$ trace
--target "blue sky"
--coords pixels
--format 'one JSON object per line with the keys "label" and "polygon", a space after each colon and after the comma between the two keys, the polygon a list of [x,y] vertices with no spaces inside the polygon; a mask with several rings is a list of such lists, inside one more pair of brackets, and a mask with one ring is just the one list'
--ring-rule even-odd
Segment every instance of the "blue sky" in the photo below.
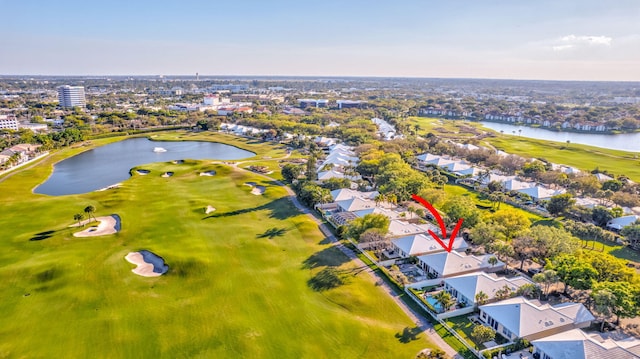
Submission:
{"label": "blue sky", "polygon": [[327,0],[310,2],[301,0],[149,1],[145,0],[71,1],[0,0],[3,17],[0,27],[0,74],[105,75],[140,74],[264,75],[449,77],[573,80],[609,80],[640,81],[640,0],[541,0],[531,1],[501,0],[395,1]]}

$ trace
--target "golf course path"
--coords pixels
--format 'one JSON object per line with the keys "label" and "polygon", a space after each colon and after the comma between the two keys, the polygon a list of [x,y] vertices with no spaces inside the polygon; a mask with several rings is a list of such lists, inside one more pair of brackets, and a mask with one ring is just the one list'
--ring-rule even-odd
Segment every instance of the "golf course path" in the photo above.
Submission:
{"label": "golf course path", "polygon": [[[366,273],[385,290],[396,303],[416,324],[430,339],[434,343],[441,349],[445,351],[447,355],[455,359],[463,359],[459,354],[436,333],[432,324],[421,315],[417,313],[404,302],[388,283],[380,278],[372,269],[356,256],[354,252],[339,242],[326,225],[313,215],[312,211],[300,203],[292,189],[282,182],[265,175],[249,171],[253,174],[257,174],[272,181],[285,189],[291,202],[295,205],[298,210],[311,218],[319,227],[321,231],[330,242],[351,260],[356,262],[359,267],[364,268]],[[236,163],[235,168],[242,171],[248,171],[240,167]]]}

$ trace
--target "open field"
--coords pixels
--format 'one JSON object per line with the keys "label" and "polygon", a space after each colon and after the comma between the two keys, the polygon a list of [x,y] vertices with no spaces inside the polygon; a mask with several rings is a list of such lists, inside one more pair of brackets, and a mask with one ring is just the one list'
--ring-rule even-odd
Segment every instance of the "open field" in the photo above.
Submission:
{"label": "open field", "polygon": [[[284,190],[256,175],[206,161],[186,161],[182,164],[158,163],[139,166],[150,171],[147,176],[135,175],[116,189],[85,194],[55,197],[32,194],[31,190],[49,175],[52,162],[81,151],[80,147],[59,151],[36,167],[18,172],[0,183],[0,223],[3,229],[0,241],[0,313],[0,357],[92,357],[101,358],[180,357],[313,358],[412,357],[422,348],[432,346],[423,335],[407,335],[415,325],[371,279],[363,274],[339,251],[326,242],[315,224],[291,205]],[[73,215],[89,205],[96,206],[96,216],[119,214],[122,225],[120,233],[99,237],[77,238],[72,236]],[[130,271],[135,267],[123,258],[128,252],[147,249],[163,257],[170,268],[166,275],[153,278],[140,277]],[[276,158],[282,150],[270,148],[256,150],[250,143],[237,146]],[[246,181],[267,187],[264,195],[252,195]],[[199,172],[215,170],[215,176],[198,176]],[[207,215],[203,210],[210,204],[217,210]],[[115,139],[95,140],[93,144],[110,142]],[[174,172],[173,177],[163,178],[161,173]]]}

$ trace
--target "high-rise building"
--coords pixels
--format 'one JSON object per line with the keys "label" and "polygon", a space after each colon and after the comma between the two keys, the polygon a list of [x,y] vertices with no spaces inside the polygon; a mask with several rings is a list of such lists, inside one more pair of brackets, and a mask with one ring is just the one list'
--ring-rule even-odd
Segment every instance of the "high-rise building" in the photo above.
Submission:
{"label": "high-rise building", "polygon": [[83,86],[72,86],[66,85],[58,87],[58,93],[59,105],[63,108],[82,107],[86,106],[85,92]]}

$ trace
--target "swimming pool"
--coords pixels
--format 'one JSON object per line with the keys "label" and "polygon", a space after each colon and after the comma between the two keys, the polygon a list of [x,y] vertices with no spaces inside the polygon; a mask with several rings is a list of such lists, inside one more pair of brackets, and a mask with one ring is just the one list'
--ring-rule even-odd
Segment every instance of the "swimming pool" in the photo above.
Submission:
{"label": "swimming pool", "polygon": [[436,309],[436,312],[441,313],[443,312],[443,308],[439,302],[433,297],[429,295],[425,297],[425,300],[430,304]]}

